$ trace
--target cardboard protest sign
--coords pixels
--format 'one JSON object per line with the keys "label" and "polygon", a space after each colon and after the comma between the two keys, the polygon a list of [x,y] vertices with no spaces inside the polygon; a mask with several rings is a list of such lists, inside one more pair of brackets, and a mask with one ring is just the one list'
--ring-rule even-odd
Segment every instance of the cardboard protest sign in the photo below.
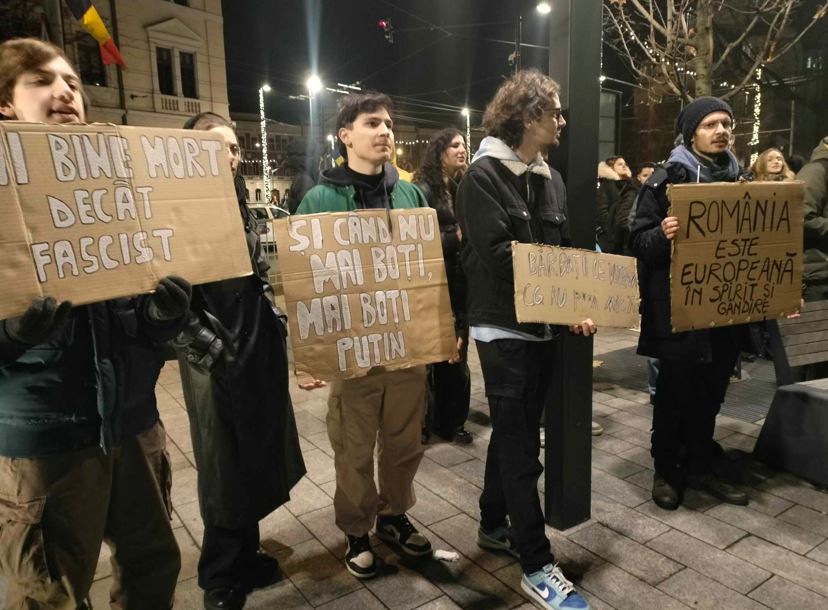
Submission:
{"label": "cardboard protest sign", "polygon": [[344,213],[326,213],[280,219],[274,222],[296,370],[321,379],[349,378],[363,376],[373,367],[382,366],[390,370],[447,360],[455,351],[456,342],[436,212],[429,208],[406,210],[361,210]]}
{"label": "cardboard protest sign", "polygon": [[34,297],[45,296],[71,301],[76,305],[151,291],[160,277],[175,273],[195,284],[250,274],[252,270],[240,218],[235,191],[223,140],[210,132],[126,127],[110,125],[65,126],[4,122],[0,123],[0,286],[0,319],[23,313]]}
{"label": "cardboard protest sign", "polygon": [[516,314],[519,322],[537,322],[567,325],[580,324],[585,318],[591,318],[598,327],[629,328],[638,322],[639,297],[636,262],[634,258],[578,249],[536,244],[512,243]]}
{"label": "cardboard protest sign", "polygon": [[670,215],[679,218],[679,231],[672,245],[671,268],[671,316],[673,332],[771,319],[798,311],[800,305],[803,256],[803,210],[804,185],[800,182],[751,182],[671,185],[668,190],[671,206]]}

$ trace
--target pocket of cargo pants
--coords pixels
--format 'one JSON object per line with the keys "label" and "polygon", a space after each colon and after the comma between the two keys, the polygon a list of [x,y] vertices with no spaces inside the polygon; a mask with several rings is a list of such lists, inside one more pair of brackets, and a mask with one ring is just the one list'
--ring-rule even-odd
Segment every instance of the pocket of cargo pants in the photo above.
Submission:
{"label": "pocket of cargo pants", "polygon": [[0,572],[21,585],[34,588],[39,584],[44,585],[52,580],[47,561],[42,524],[43,513],[46,501],[45,497],[23,502],[0,496]]}

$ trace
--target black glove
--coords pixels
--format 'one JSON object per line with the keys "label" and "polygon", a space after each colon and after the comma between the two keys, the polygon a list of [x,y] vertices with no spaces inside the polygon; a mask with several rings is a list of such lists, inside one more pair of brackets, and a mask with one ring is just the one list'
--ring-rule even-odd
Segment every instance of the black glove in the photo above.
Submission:
{"label": "black glove", "polygon": [[195,323],[191,323],[186,330],[181,333],[174,343],[178,348],[183,348],[187,361],[197,368],[207,372],[211,371],[215,363],[220,359],[223,348],[223,343],[219,337],[208,328],[199,324],[197,328]]}
{"label": "black glove", "polygon": [[72,306],[71,302],[65,300],[59,304],[54,298],[48,297],[44,299],[36,298],[22,316],[3,320],[6,335],[14,342],[27,345],[36,345],[43,342],[56,332],[60,330],[65,323]]}
{"label": "black glove", "polygon": [[185,280],[177,276],[168,276],[160,279],[149,299],[147,314],[150,319],[157,322],[173,320],[179,318],[189,309],[192,292],[191,285]]}

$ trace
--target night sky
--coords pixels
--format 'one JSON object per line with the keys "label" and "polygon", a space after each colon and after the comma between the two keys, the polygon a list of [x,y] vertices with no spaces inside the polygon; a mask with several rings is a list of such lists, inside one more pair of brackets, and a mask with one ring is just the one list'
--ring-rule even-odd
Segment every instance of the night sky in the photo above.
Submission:
{"label": "night sky", "polygon": [[[376,89],[395,96],[398,118],[428,127],[456,118],[456,110],[442,111],[405,105],[404,97],[456,107],[468,106],[480,112],[502,79],[510,72],[508,57],[515,47],[494,40],[514,41],[518,14],[523,14],[523,43],[547,45],[547,18],[535,12],[536,0],[469,0],[282,0],[265,2],[261,0],[225,0],[223,7],[230,107],[233,112],[258,112],[257,89],[266,81],[275,89],[267,97],[266,110],[269,117],[293,124],[307,120],[307,102],[288,98],[305,92],[304,83],[311,71],[318,72],[326,86],[359,82],[363,88]],[[547,51],[523,47],[523,67],[547,68]],[[377,22],[387,17],[395,28],[393,45],[387,42]],[[442,30],[438,27],[455,25],[472,26]],[[330,104],[337,95],[328,94]]]}

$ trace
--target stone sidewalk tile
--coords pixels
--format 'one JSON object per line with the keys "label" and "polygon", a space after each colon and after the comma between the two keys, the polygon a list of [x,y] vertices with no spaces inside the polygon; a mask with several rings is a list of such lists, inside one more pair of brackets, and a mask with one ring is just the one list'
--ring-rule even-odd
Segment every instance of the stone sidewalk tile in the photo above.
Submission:
{"label": "stone sidewalk tile", "polygon": [[602,401],[605,405],[617,409],[625,409],[630,407],[634,407],[640,404],[640,403],[630,400],[626,398],[618,397],[613,397],[610,399]]}
{"label": "stone sidewalk tile", "polygon": [[489,572],[494,572],[503,567],[517,561],[513,556],[505,552],[495,552],[484,549],[477,545],[479,522],[465,514],[461,513],[444,521],[430,525],[430,529],[464,555]]}
{"label": "stone sidewalk tile", "polygon": [[617,455],[625,460],[633,462],[642,466],[650,470],[654,470],[654,461],[650,453],[650,448],[643,448],[636,446]]}
{"label": "stone sidewalk tile", "polygon": [[334,458],[334,453],[327,431],[311,435],[306,439],[309,441],[315,446],[331,458]]}
{"label": "stone sidewalk tile", "polygon": [[822,535],[828,537],[828,515],[804,506],[794,505],[777,516],[778,519],[797,526],[811,532],[814,532]]}
{"label": "stone sidewalk tile", "polygon": [[568,537],[572,540],[628,573],[652,585],[656,585],[682,569],[682,566],[662,555],[600,524],[596,524],[579,531]]}
{"label": "stone sidewalk tile", "polygon": [[387,607],[368,590],[363,588],[335,600],[319,606],[317,610],[353,610],[357,609],[364,610],[382,610]]}
{"label": "stone sidewalk tile", "polygon": [[[651,415],[646,417],[634,414],[628,410],[609,416],[609,419],[619,422],[625,426],[637,429],[649,434],[651,432],[652,424],[652,419]],[[635,404],[635,408],[638,408],[640,405]]]}
{"label": "stone sidewalk tile", "polygon": [[312,399],[296,404],[295,409],[304,411],[323,421],[326,419],[328,411],[328,406],[327,399],[319,398],[310,398]]}
{"label": "stone sidewalk tile", "polygon": [[317,485],[323,484],[335,480],[336,476],[333,458],[321,450],[315,448],[308,451],[303,451],[303,457],[306,468],[306,477]]}
{"label": "stone sidewalk tile", "polygon": [[587,573],[582,580],[580,586],[618,610],[640,610],[647,609],[670,610],[687,610],[688,606],[611,564],[603,564]]}
{"label": "stone sidewalk tile", "polygon": [[184,527],[179,527],[174,530],[174,534],[180,550],[181,556],[181,567],[178,578],[179,582],[188,580],[197,577],[197,567],[200,556],[200,548]]}
{"label": "stone sidewalk tile", "polygon": [[291,514],[285,506],[282,506],[259,522],[261,544],[271,550],[279,550],[292,547],[311,539],[313,535],[295,516]]}
{"label": "stone sidewalk tile", "polygon": [[727,552],[718,549],[683,533],[673,530],[649,542],[647,546],[696,571],[712,579],[741,593],[745,594],[754,589],[771,576],[769,572]]}
{"label": "stone sidewalk tile", "polygon": [[747,531],[756,536],[800,554],[806,554],[825,540],[823,536],[807,531],[795,526],[752,510],[748,507],[738,507],[726,504],[721,504],[709,510],[706,514]]}
{"label": "stone sidewalk tile", "polygon": [[645,502],[651,497],[650,493],[635,485],[629,482],[606,473],[593,467],[592,472],[591,489],[596,492],[600,493],[614,501],[618,502],[626,506],[633,508],[640,505]]}
{"label": "stone sidewalk tile", "polygon": [[782,473],[756,487],[761,490],[815,510],[824,514],[828,513],[828,493],[816,490],[812,485],[786,473]]}
{"label": "stone sidewalk tile", "polygon": [[324,492],[306,477],[303,477],[291,491],[290,497],[290,501],[284,505],[292,514],[297,517],[304,514],[332,504],[333,499]]}
{"label": "stone sidewalk tile", "polygon": [[751,536],[730,547],[729,552],[788,580],[828,598],[828,566],[781,548],[758,538]]}
{"label": "stone sidewalk tile", "polygon": [[808,558],[818,561],[824,564],[828,565],[828,542],[825,542],[807,554]]}
{"label": "stone sidewalk tile", "polygon": [[421,462],[415,480],[425,487],[468,514],[476,517],[479,512],[478,502],[480,494],[480,489],[447,469],[435,463],[426,456]]}
{"label": "stone sidewalk tile", "polygon": [[346,571],[346,567],[316,540],[312,539],[294,547],[277,552],[277,556],[284,574],[288,576],[292,583],[314,607],[341,597],[362,587],[361,583]]}
{"label": "stone sidewalk tile", "polygon": [[699,610],[767,610],[766,606],[751,600],[737,592],[690,569],[685,569],[658,585],[659,589],[690,606]]}
{"label": "stone sidewalk tile", "polygon": [[645,449],[649,451],[651,446],[651,437],[650,432],[626,426],[612,434],[617,438],[624,441],[631,446],[637,446]]}
{"label": "stone sidewalk tile", "polygon": [[447,468],[467,461],[472,458],[469,454],[461,450],[455,445],[449,442],[445,442],[433,435],[432,440],[425,448],[425,453],[431,460],[440,465]]}
{"label": "stone sidewalk tile", "polygon": [[753,510],[774,517],[794,506],[794,503],[781,497],[763,491],[754,487],[744,486],[737,486],[748,495],[750,499],[749,507]]}
{"label": "stone sidewalk tile", "polygon": [[417,502],[407,513],[418,521],[427,525],[446,519],[460,513],[462,511],[417,481],[415,479],[414,486]]}
{"label": "stone sidewalk tile", "polygon": [[197,488],[197,471],[193,468],[181,469],[174,473],[171,494],[171,498],[173,507],[197,501],[198,497]]}
{"label": "stone sidewalk tile", "polygon": [[450,471],[463,478],[477,487],[482,491],[485,473],[485,462],[475,458],[472,458],[459,464],[449,467]]}
{"label": "stone sidewalk tile", "polygon": [[382,572],[378,578],[367,580],[362,584],[388,608],[394,610],[411,610],[442,596],[443,592],[420,573],[424,565],[436,560],[428,559],[408,564],[408,560],[403,561],[385,545],[374,548],[378,558],[382,561],[381,566]]}
{"label": "stone sidewalk tile", "polygon": [[773,577],[749,594],[750,597],[775,610],[814,610],[828,608],[828,599],[778,576]]}
{"label": "stone sidewalk tile", "polygon": [[461,607],[456,604],[447,596],[444,596],[420,606],[417,610],[457,610]]}
{"label": "stone sidewalk tile", "polygon": [[757,439],[756,437],[735,432],[719,440],[721,445],[726,448],[730,448],[739,449],[749,454],[752,453]]}
{"label": "stone sidewalk tile", "polygon": [[669,511],[662,509],[650,501],[640,507],[636,510],[663,522],[673,528],[720,549],[724,549],[743,537],[747,535],[746,531],[702,513],[680,506],[677,510]]}
{"label": "stone sidewalk tile", "polygon": [[336,487],[336,481],[332,481],[318,486],[318,488],[322,490],[328,496],[333,499],[335,495]]}
{"label": "stone sidewalk tile", "polygon": [[717,427],[721,426],[742,434],[753,437],[758,437],[762,426],[720,414],[717,416],[716,423]]}
{"label": "stone sidewalk tile", "polygon": [[[245,610],[268,610],[276,608],[280,610],[309,610],[313,608],[290,581],[286,579],[282,581],[264,589],[256,590],[248,595]],[[176,594],[174,610],[203,610],[203,592],[197,585],[196,579],[192,579],[180,584]],[[94,610],[99,610],[97,605]]]}
{"label": "stone sidewalk tile", "polygon": [[296,423],[300,436],[308,439],[308,436],[327,431],[327,426],[325,421],[301,410],[295,410],[295,417]]}
{"label": "stone sidewalk tile", "polygon": [[614,476],[623,479],[644,469],[645,467],[612,454],[606,452],[593,446],[592,453],[592,466]]}
{"label": "stone sidewalk tile", "polygon": [[[344,558],[346,547],[346,541],[344,533],[336,526],[334,509],[332,505],[302,515],[299,519],[303,525],[312,535],[317,540],[332,553],[335,558],[339,559]],[[372,545],[377,544],[377,540],[372,539]]]}
{"label": "stone sidewalk tile", "polygon": [[[551,549],[556,562],[560,564],[567,577],[574,580],[578,579],[590,570],[605,563],[604,559],[594,554],[582,546],[572,541],[564,534],[547,525],[544,530],[551,545]],[[582,525],[589,526],[590,521]]]}
{"label": "stone sidewalk tile", "polygon": [[204,527],[199,507],[198,500],[191,502],[173,505],[173,511],[189,534],[199,545],[203,538]]}
{"label": "stone sidewalk tile", "polygon": [[624,536],[643,544],[669,530],[669,526],[660,521],[647,516],[640,512],[624,506],[610,500],[595,492],[592,498],[591,508],[593,520],[606,526]]}
{"label": "stone sidewalk tile", "polygon": [[653,482],[654,472],[652,469],[646,469],[625,478],[626,481],[639,487],[649,493],[651,492]]}

